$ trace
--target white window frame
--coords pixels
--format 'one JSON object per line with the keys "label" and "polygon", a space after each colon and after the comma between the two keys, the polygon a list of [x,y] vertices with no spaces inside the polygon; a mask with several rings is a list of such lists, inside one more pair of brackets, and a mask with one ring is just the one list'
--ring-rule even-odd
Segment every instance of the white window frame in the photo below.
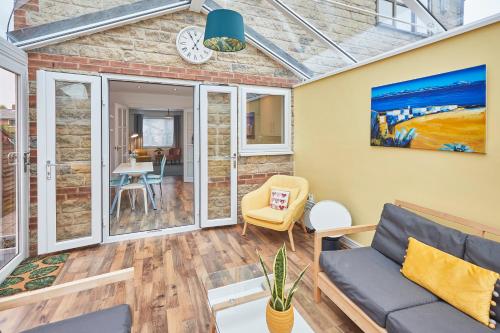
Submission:
{"label": "white window frame", "polygon": [[[240,86],[240,92],[239,96],[240,102],[240,124],[239,155],[244,156],[271,155],[280,155],[293,154],[292,145],[292,129],[291,90],[284,88],[265,87],[255,86]],[[247,99],[246,97],[248,93],[257,94],[283,96],[284,100],[283,119],[283,143],[279,144],[248,144],[246,141],[247,119],[246,115],[247,105]]]}

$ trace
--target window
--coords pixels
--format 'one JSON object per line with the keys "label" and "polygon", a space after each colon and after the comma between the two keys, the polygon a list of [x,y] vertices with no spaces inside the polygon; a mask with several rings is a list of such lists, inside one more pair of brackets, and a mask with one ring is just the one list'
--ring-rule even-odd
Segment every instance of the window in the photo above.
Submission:
{"label": "window", "polygon": [[174,142],[174,121],[173,117],[166,117],[162,118],[143,118],[143,147],[169,147],[173,146]]}
{"label": "window", "polygon": [[291,95],[290,90],[286,89],[259,87],[242,87],[240,99],[242,103],[241,110],[240,127],[241,131],[240,146],[240,155],[247,155],[291,154]]}
{"label": "window", "polygon": [[[424,22],[418,18],[416,14],[409,9],[404,3],[399,0],[378,0],[377,10],[380,15],[378,19],[379,24],[390,26],[402,31],[405,31],[420,34],[427,34],[428,30]],[[419,0],[421,4],[427,8],[430,8],[430,0]]]}

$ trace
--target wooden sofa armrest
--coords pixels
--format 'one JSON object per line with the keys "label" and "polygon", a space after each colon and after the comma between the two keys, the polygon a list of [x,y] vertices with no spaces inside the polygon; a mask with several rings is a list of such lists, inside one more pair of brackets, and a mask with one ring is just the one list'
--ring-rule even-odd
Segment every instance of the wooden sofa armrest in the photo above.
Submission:
{"label": "wooden sofa armrest", "polygon": [[0,299],[0,311],[1,311],[27,305],[78,292],[95,288],[106,285],[124,281],[125,283],[127,303],[131,308],[132,315],[134,313],[135,293],[133,284],[134,268],[133,267],[121,270],[90,277],[40,289],[5,297]]}
{"label": "wooden sofa armrest", "polygon": [[341,235],[352,234],[369,231],[372,231],[376,229],[377,225],[378,224],[372,224],[370,225],[361,225],[348,227],[334,228],[317,232],[315,232],[315,238],[333,237]]}
{"label": "wooden sofa armrest", "polygon": [[376,230],[377,224],[373,224],[369,225],[362,225],[347,227],[335,228],[327,230],[315,232],[314,241],[313,273],[314,289],[314,297],[317,302],[319,302],[321,296],[319,287],[318,286],[318,276],[321,271],[319,261],[322,248],[322,239],[325,237],[332,237],[363,232],[372,231]]}

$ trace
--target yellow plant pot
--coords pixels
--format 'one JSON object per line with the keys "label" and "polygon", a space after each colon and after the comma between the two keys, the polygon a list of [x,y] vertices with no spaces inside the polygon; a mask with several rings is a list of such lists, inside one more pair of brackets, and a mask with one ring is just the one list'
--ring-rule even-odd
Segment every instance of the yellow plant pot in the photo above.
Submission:
{"label": "yellow plant pot", "polygon": [[268,302],[266,310],[266,320],[268,328],[271,333],[291,333],[294,323],[294,317],[293,304],[288,310],[283,312],[272,309]]}

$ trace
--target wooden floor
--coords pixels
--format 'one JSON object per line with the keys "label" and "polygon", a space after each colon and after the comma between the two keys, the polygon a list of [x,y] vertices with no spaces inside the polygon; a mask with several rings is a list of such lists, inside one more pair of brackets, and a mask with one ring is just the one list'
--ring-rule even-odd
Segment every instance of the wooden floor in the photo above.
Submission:
{"label": "wooden floor", "polygon": [[[192,333],[209,331],[209,315],[200,278],[206,273],[257,261],[256,249],[264,256],[272,256],[280,245],[288,239],[287,234],[249,226],[246,237],[241,236],[241,225],[231,227],[217,228],[173,235],[109,244],[72,252],[55,284],[62,283],[131,266],[135,266],[135,283],[137,303],[135,318],[136,332],[181,332]],[[124,286],[119,284],[93,290],[13,310],[0,312],[0,329],[2,333],[15,332],[36,326],[42,323],[51,322],[124,302]],[[303,302],[311,313],[316,332],[356,333],[361,332],[334,304],[323,296],[323,300],[319,305],[314,304],[312,296],[312,273],[310,269],[301,287],[309,289],[307,293],[310,297]],[[291,265],[302,267],[312,261],[313,236],[304,234],[297,225],[294,230],[297,253],[288,252]]]}
{"label": "wooden floor", "polygon": [[150,203],[149,208],[148,215],[145,215],[142,193],[138,195],[135,210],[131,210],[128,195],[123,192],[119,222],[116,218],[116,210],[110,218],[111,235],[117,235],[136,232],[163,229],[194,224],[194,208],[193,183],[184,182],[182,176],[165,176],[162,184],[163,194],[163,200],[160,195],[160,189],[158,185],[153,185],[157,210],[153,210]]}

